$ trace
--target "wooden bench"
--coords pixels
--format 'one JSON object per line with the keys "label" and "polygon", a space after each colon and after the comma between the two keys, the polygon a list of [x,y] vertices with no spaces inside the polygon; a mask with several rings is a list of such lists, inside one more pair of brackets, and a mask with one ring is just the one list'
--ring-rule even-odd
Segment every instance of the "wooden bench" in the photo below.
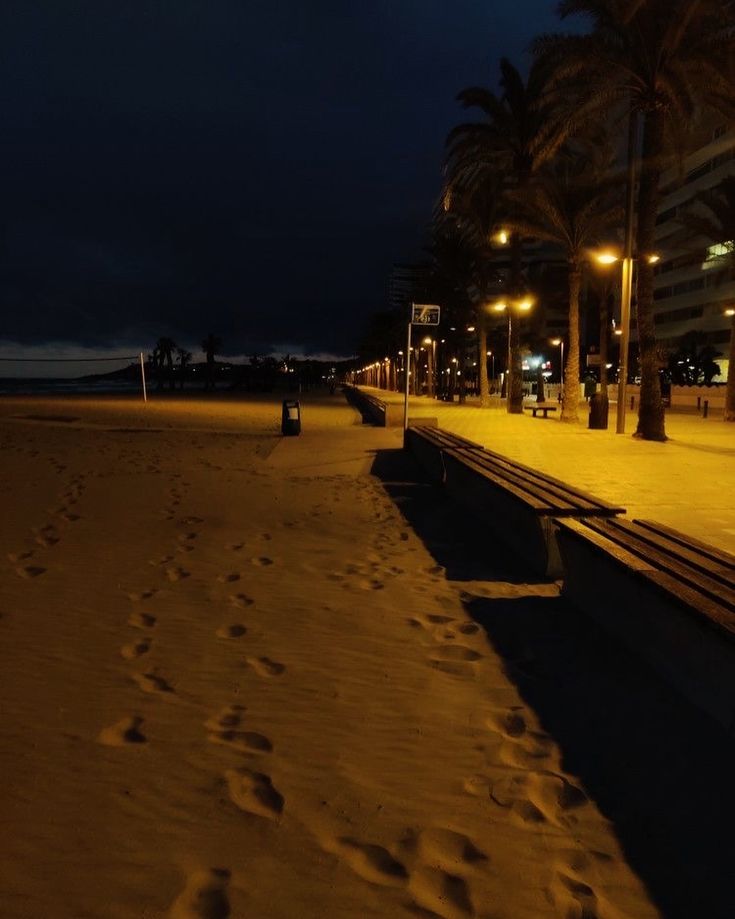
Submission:
{"label": "wooden bench", "polygon": [[343,390],[347,399],[358,409],[363,417],[363,421],[369,421],[379,426],[385,427],[390,426],[398,426],[403,424],[403,406],[397,403],[393,403],[381,400],[371,394],[365,393],[355,386],[344,385]]}
{"label": "wooden bench", "polygon": [[413,454],[433,482],[443,484],[451,495],[487,524],[489,530],[540,573],[546,576],[557,577],[562,573],[561,559],[556,542],[556,531],[551,521],[558,517],[607,517],[624,513],[624,509],[598,499],[551,476],[533,469],[444,430],[416,427],[406,432],[405,445]]}
{"label": "wooden bench", "polygon": [[543,415],[543,418],[547,418],[549,412],[553,412],[557,411],[558,407],[557,405],[550,403],[537,403],[526,406],[526,408],[530,409],[534,418],[535,418],[540,411]]}
{"label": "wooden bench", "polygon": [[644,520],[560,519],[555,522],[564,571],[563,594],[652,665],[657,672],[696,705],[710,714],[735,733],[735,557],[665,526]]}

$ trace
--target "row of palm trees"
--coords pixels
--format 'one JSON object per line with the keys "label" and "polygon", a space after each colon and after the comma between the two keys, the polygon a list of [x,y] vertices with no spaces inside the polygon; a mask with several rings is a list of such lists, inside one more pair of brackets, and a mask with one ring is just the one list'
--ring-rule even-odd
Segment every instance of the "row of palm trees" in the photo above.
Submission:
{"label": "row of palm trees", "polygon": [[[568,344],[561,420],[576,422],[579,399],[579,302],[582,276],[589,249],[625,229],[627,254],[636,257],[635,313],[639,348],[641,387],[636,435],[651,440],[666,440],[653,312],[653,266],[646,257],[654,252],[661,172],[676,160],[702,113],[710,110],[735,120],[735,74],[733,46],[735,35],[735,3],[730,0],[562,0],[557,10],[563,19],[574,14],[587,18],[588,33],[544,35],[533,43],[533,59],[525,77],[505,58],[500,63],[500,93],[476,86],[459,92],[458,101],[481,117],[453,128],[448,138],[444,186],[434,222],[433,254],[436,262],[455,274],[455,287],[463,288],[479,327],[479,354],[486,354],[484,305],[496,298],[521,298],[528,284],[524,263],[529,239],[545,240],[558,246],[568,266]],[[735,183],[703,199],[699,230],[716,241],[733,240]],[[519,313],[509,314],[509,364],[508,411],[522,412]],[[735,361],[731,360],[728,379],[726,419],[735,420]],[[627,135],[627,163],[622,168],[614,138]],[[501,227],[507,235],[505,251],[493,245],[493,237]]]}
{"label": "row of palm trees", "polygon": [[[185,348],[178,346],[174,339],[164,336],[158,339],[149,359],[154,375],[158,381],[159,388],[163,388],[164,376],[168,379],[170,388],[175,389],[174,368],[174,354],[179,371],[178,375],[181,389],[186,375],[186,370],[192,360],[193,354]],[[205,353],[207,371],[205,379],[205,389],[213,389],[215,385],[215,355],[221,351],[222,341],[219,337],[209,333],[201,343],[201,349]]]}

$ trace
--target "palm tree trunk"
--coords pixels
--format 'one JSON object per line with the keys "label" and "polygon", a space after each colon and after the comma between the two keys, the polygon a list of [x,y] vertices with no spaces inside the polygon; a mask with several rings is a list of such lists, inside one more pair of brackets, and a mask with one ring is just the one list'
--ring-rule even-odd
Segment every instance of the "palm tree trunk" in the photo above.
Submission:
{"label": "palm tree trunk", "polygon": [[637,300],[637,320],[641,375],[638,425],[634,436],[649,440],[666,441],[663,402],[661,392],[657,354],[653,308],[653,290],[654,270],[646,257],[653,253],[655,245],[655,224],[660,196],[658,188],[661,171],[661,158],[664,148],[664,117],[660,111],[647,112],[644,121],[642,158],[638,202],[637,251],[638,265]]}
{"label": "palm tree trunk", "polygon": [[732,422],[735,421],[735,314],[732,318],[729,352],[729,361],[726,387],[725,400],[724,420]]}
{"label": "palm tree trunk", "polygon": [[570,261],[569,265],[568,288],[569,286],[568,333],[569,340],[564,375],[564,383],[562,401],[561,421],[571,423],[578,423],[579,386],[579,303],[581,284],[581,270],[578,263]]}
{"label": "palm tree trunk", "polygon": [[480,402],[481,408],[488,408],[491,403],[489,391],[489,384],[487,368],[487,330],[483,319],[481,316],[478,323],[478,359]]}
{"label": "palm tree trunk", "polygon": [[601,394],[607,400],[608,374],[607,365],[608,361],[609,343],[609,296],[606,290],[604,294],[600,299],[599,318],[600,326],[599,345]]}
{"label": "palm tree trunk", "polygon": [[[509,352],[508,369],[509,379],[507,409],[508,413],[521,414],[523,410],[523,390],[520,333],[520,314],[508,304],[509,316]],[[517,298],[521,293],[522,249],[522,238],[514,232],[511,237],[511,272],[510,285],[513,298]]]}

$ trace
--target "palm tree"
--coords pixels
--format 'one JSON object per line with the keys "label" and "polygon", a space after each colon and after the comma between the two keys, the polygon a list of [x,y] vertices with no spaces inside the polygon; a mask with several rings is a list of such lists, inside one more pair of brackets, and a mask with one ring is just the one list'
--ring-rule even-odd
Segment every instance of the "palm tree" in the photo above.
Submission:
{"label": "palm tree", "polygon": [[180,389],[183,389],[186,372],[186,369],[192,358],[192,353],[184,348],[177,348],[178,361],[180,370]]}
{"label": "palm tree", "polygon": [[465,324],[474,324],[477,335],[480,407],[490,407],[489,384],[487,370],[487,302],[501,294],[502,280],[499,270],[497,250],[491,245],[492,234],[497,223],[501,189],[497,174],[486,169],[481,180],[479,176],[469,183],[465,183],[458,179],[452,189],[446,188],[442,198],[442,211],[437,219],[446,223],[453,220],[453,227],[458,242],[465,250],[464,264],[465,274],[463,279],[472,311],[468,308]]}
{"label": "palm tree", "polygon": [[210,332],[206,338],[201,343],[201,350],[206,353],[207,371],[205,385],[205,389],[210,389],[215,387],[215,355],[222,349],[222,339]]}
{"label": "palm tree", "polygon": [[[156,350],[158,353],[158,367],[163,372],[164,362],[166,366],[169,383],[170,388],[174,389],[173,368],[173,353],[177,346],[174,340],[169,337],[160,337],[156,344]],[[162,375],[159,379],[159,387],[163,385]]]}
{"label": "palm tree", "polygon": [[568,265],[568,344],[563,389],[561,421],[578,423],[580,363],[579,346],[579,304],[582,276],[587,250],[599,243],[607,231],[620,222],[623,216],[615,186],[605,175],[604,160],[595,161],[583,150],[568,150],[554,163],[540,171],[530,183],[512,193],[515,215],[509,219],[509,226],[518,233],[556,243],[563,249]]}
{"label": "palm tree", "polygon": [[[462,124],[454,128],[448,136],[447,170],[449,190],[458,182],[466,188],[487,181],[487,172],[506,189],[525,187],[535,172],[550,159],[568,134],[566,123],[554,117],[547,91],[545,66],[539,59],[533,62],[525,82],[519,71],[504,57],[500,63],[500,97],[488,89],[475,87],[462,90],[457,98],[466,108],[478,108],[485,117],[485,121]],[[522,378],[520,348],[520,318],[511,311],[509,332],[510,336],[510,382],[507,408],[510,413],[522,413]],[[509,293],[516,298],[523,294],[522,261],[523,238],[514,232],[510,238],[510,260]]]}
{"label": "palm tree", "polygon": [[[696,202],[682,217],[688,229],[722,246],[723,252],[721,256],[726,269],[725,273],[728,280],[735,283],[735,176],[727,176],[716,186],[700,193]],[[729,347],[729,362],[726,388],[724,420],[735,421],[735,315],[729,313],[732,317]]]}
{"label": "palm tree", "polygon": [[659,179],[674,148],[673,139],[694,124],[702,106],[731,116],[735,115],[735,83],[730,60],[735,19],[735,4],[728,0],[561,0],[558,8],[561,16],[582,15],[592,21],[592,32],[585,35],[544,36],[536,42],[536,49],[555,71],[553,82],[562,98],[573,89],[570,123],[573,128],[621,103],[630,107],[632,120],[642,119],[641,169],[637,195],[636,251],[638,256],[637,321],[641,371],[641,389],[636,436],[661,441],[666,439],[656,346],[653,307],[653,268],[644,257],[655,249],[655,225],[660,197]]}

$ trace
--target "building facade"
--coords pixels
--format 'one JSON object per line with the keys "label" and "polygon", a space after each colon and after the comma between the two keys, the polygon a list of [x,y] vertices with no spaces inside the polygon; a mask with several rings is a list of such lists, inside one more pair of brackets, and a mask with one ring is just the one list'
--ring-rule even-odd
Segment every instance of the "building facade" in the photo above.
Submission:
{"label": "building facade", "polygon": [[726,175],[735,175],[735,130],[717,122],[710,122],[699,136],[697,148],[679,165],[667,171],[662,177],[662,195],[657,222],[656,240],[661,260],[657,266],[654,288],[654,308],[658,343],[663,358],[677,350],[683,336],[691,332],[699,333],[699,346],[712,345],[722,356],[716,360],[720,365],[722,380],[726,375],[731,321],[724,311],[735,304],[735,281],[731,278],[730,265],[732,240],[713,240],[687,233],[685,213],[697,207],[697,200],[701,193],[718,185]]}

